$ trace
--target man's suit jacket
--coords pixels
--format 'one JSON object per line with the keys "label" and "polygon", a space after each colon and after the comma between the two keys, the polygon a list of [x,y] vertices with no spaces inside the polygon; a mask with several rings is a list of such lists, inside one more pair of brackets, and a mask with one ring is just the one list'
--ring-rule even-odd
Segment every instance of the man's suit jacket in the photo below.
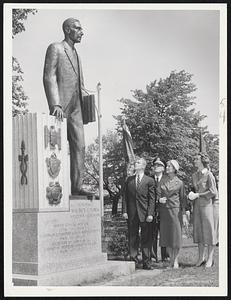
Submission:
{"label": "man's suit jacket", "polygon": [[60,43],[54,43],[49,46],[47,50],[46,55],[44,69],[43,80],[45,91],[47,98],[50,111],[54,105],[60,105],[64,111],[71,100],[75,97],[79,98],[82,108],[82,89],[84,89],[83,77],[81,65],[79,58],[76,57],[76,53],[72,51],[71,47],[67,43],[65,40]]}
{"label": "man's suit jacket", "polygon": [[128,213],[128,221],[132,221],[137,211],[140,222],[144,222],[147,216],[152,215],[153,217],[154,213],[155,201],[154,181],[151,177],[144,175],[143,176],[138,189],[136,187],[136,176],[134,175],[129,177],[126,181],[125,186],[123,200],[123,213]]}

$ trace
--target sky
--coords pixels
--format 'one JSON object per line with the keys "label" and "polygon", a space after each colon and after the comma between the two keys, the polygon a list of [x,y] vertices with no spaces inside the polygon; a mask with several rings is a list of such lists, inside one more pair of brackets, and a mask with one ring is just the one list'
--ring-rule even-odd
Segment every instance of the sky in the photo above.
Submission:
{"label": "sky", "polygon": [[[43,69],[46,50],[49,44],[63,40],[62,24],[65,19],[71,17],[79,19],[83,28],[84,35],[80,44],[75,45],[82,61],[85,85],[88,90],[96,90],[97,83],[101,82],[101,98],[102,124],[103,134],[108,129],[114,129],[116,123],[112,115],[119,115],[121,104],[117,101],[122,98],[132,98],[132,90],[137,89],[145,90],[146,85],[155,80],[169,76],[172,70],[178,71],[183,70],[194,75],[192,81],[197,85],[195,109],[208,116],[202,125],[207,125],[210,132],[218,134],[219,128],[219,11],[212,10],[123,10],[45,9],[39,9],[36,15],[29,15],[25,23],[26,30],[13,38],[13,54],[19,61],[24,73],[24,89],[29,98],[29,112],[48,112],[48,107],[42,81]],[[97,136],[97,123],[91,123],[85,126],[85,139],[88,146]]]}

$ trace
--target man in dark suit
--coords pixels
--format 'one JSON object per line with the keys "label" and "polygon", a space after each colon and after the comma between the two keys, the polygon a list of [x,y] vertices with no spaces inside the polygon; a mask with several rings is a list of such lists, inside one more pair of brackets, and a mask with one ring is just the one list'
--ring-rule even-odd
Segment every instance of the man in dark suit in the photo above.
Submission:
{"label": "man in dark suit", "polygon": [[67,119],[67,133],[70,149],[71,193],[73,194],[83,195],[87,193],[82,188],[82,184],[84,168],[85,152],[85,148],[84,133],[82,111],[82,98],[84,91],[84,87],[82,70],[80,60],[75,48],[75,43],[80,43],[83,33],[81,25],[79,21],[73,18],[69,18],[63,22],[63,30],[65,37],[63,41],[59,43],[52,43],[47,49],[44,68],[43,81],[46,95],[50,111],[51,114],[56,116],[58,120],[62,121],[65,116]]}
{"label": "man in dark suit", "polygon": [[152,235],[152,224],[154,211],[155,199],[154,186],[154,182],[153,178],[145,175],[144,172],[146,165],[146,161],[142,158],[138,158],[135,162],[135,168],[136,174],[127,178],[125,185],[125,190],[123,200],[123,217],[128,220],[129,251],[131,260],[135,261],[136,265],[138,264],[139,231],[139,226],[141,229],[141,247],[142,255],[143,269],[151,270],[151,257]]}
{"label": "man in dark suit", "polygon": [[[153,223],[153,235],[152,246],[151,257],[155,259],[157,263],[158,261],[157,247],[158,239],[158,233],[160,229],[160,221],[158,207],[159,204],[157,200],[157,191],[156,193],[157,188],[160,184],[166,180],[166,175],[163,174],[165,169],[165,165],[164,164],[160,159],[161,158],[156,158],[153,162],[152,172],[155,184],[155,211]],[[162,261],[166,260],[168,256],[166,249],[166,247],[161,247],[161,257]]]}

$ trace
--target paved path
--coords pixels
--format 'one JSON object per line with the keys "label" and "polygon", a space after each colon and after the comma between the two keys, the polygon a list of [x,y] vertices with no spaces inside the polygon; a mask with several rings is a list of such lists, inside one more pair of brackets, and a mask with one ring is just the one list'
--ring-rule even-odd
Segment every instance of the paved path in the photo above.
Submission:
{"label": "paved path", "polygon": [[135,285],[136,282],[141,280],[145,282],[153,279],[153,277],[157,276],[163,271],[160,269],[148,270],[137,269],[134,274],[129,275],[121,276],[109,281],[99,282],[101,283],[95,283],[94,286],[98,286],[102,285],[107,286],[131,286]]}

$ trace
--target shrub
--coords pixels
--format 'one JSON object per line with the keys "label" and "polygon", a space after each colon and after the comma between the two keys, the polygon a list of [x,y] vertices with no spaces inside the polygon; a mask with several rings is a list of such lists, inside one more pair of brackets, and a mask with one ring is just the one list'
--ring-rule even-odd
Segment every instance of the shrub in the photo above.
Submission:
{"label": "shrub", "polygon": [[119,256],[126,256],[128,252],[128,241],[127,234],[124,234],[116,232],[110,237],[110,239],[108,242],[108,248],[112,255]]}

